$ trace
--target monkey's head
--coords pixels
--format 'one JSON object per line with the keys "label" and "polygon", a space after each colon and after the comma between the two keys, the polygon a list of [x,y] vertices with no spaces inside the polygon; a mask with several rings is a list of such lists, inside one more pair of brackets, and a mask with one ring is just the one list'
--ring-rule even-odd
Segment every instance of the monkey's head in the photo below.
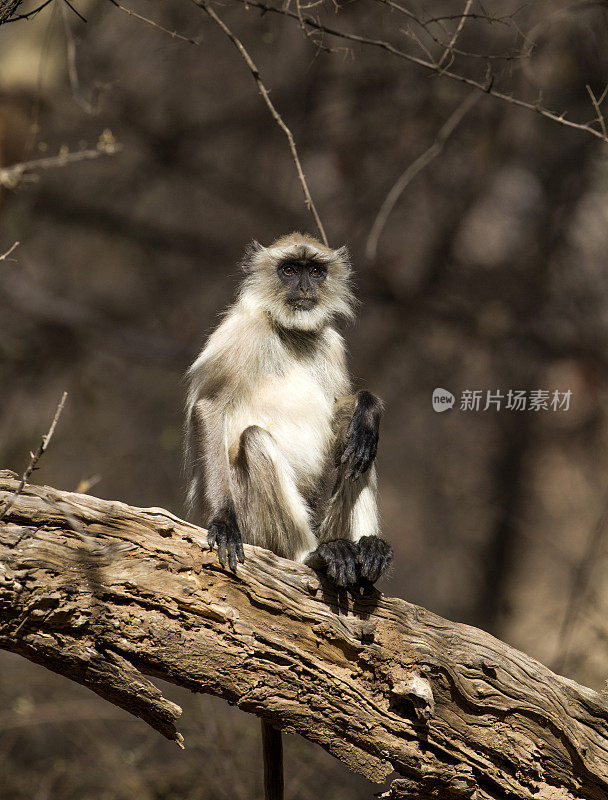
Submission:
{"label": "monkey's head", "polygon": [[351,269],[346,247],[335,250],[327,247],[308,235],[294,233],[277,240],[267,248],[255,242],[247,250],[242,266],[247,277],[243,283],[241,295],[244,301],[264,310],[282,328],[312,331],[321,329],[337,316],[352,317],[353,296],[350,284]]}

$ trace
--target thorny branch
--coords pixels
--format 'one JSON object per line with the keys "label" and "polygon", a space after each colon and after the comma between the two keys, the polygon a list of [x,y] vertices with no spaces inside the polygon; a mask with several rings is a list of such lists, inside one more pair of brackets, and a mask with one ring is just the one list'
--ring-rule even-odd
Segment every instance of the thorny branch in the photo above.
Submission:
{"label": "thorny branch", "polygon": [[[22,492],[28,481],[38,462],[48,447],[64,407],[67,396],[67,392],[64,391],[61,399],[57,407],[53,420],[47,433],[43,437],[36,451],[31,453],[30,461],[20,480],[18,485],[12,496],[8,498],[0,509],[0,521],[3,519],[13,506],[18,496]],[[18,244],[16,243],[11,250]]]}
{"label": "thorny branch", "polygon": [[260,0],[232,0],[246,7],[256,7],[264,13],[273,13],[295,19],[309,27],[332,37],[383,50],[397,57],[421,67],[426,70],[458,82],[463,83],[504,102],[535,112],[545,118],[570,128],[585,132],[607,143],[608,139],[602,131],[587,123],[579,123],[565,117],[564,113],[559,114],[548,109],[539,102],[530,102],[498,90],[494,86],[493,76],[489,74],[484,82],[441,67],[434,61],[416,56],[382,39],[373,38],[331,27],[309,16],[299,15],[285,6],[280,7],[274,6]]}
{"label": "thorny branch", "polygon": [[[490,60],[494,58],[509,58],[513,56],[498,56],[490,54],[469,53],[455,49],[455,43],[467,19],[512,26],[521,38],[527,39],[513,20],[517,10],[509,15],[491,15],[484,10],[471,12],[472,0],[468,0],[462,13],[423,18],[394,0],[376,0],[381,4],[403,14],[415,24],[420,26],[432,40],[444,49],[439,59],[419,57],[400,48],[385,40],[337,29],[320,21],[318,17],[313,17],[304,13],[306,9],[316,9],[321,6],[316,1],[302,5],[298,0],[296,12],[291,10],[289,1],[277,6],[258,0],[230,0],[248,9],[257,8],[264,13],[273,13],[294,19],[303,30],[310,30],[328,36],[383,50],[433,73],[466,84],[499,100],[536,113],[545,118],[557,123],[589,134],[608,143],[608,136],[600,114],[593,122],[577,122],[566,117],[565,112],[557,113],[544,106],[540,97],[534,103],[496,89],[491,75],[484,81],[445,68],[445,62],[449,53]],[[261,93],[273,116],[289,140],[297,168],[299,163],[292,136],[270,101],[251,58],[238,38],[215,14],[215,23],[224,25],[226,32],[247,62]],[[115,0],[109,0],[123,11],[171,36],[193,44],[200,44],[197,40],[169,30],[147,18],[123,6]],[[443,42],[431,32],[430,26],[454,19],[459,21],[455,32],[448,42]],[[17,1],[11,11],[0,23],[28,18],[45,8],[52,0],[47,0],[32,11],[16,16],[15,12],[21,4]],[[307,205],[315,217],[317,227],[321,223],[306,187],[305,194]],[[209,2],[193,2],[208,13],[212,10]],[[298,176],[302,184],[303,176],[301,164],[298,169]]]}
{"label": "thorny branch", "polygon": [[[258,87],[260,93],[269,111],[279,128],[286,136],[297,173],[298,179],[304,194],[306,205],[312,214],[323,242],[328,246],[328,239],[317,209],[313,201],[301,163],[293,134],[270,99],[269,92],[262,80],[258,68],[241,41],[211,7],[209,3],[196,0],[192,0],[195,5],[206,13],[231,41],[234,45],[247,65]],[[124,6],[116,0],[109,0],[115,6],[127,14],[170,36],[194,45],[200,45],[200,41],[169,30],[153,20],[137,13]],[[303,30],[307,29],[302,25]]]}
{"label": "thorny branch", "polygon": [[201,0],[192,0],[198,7],[205,11],[231,41],[237,49],[251,72],[259,91],[273,118],[288,140],[289,146],[296,168],[298,176],[304,195],[307,207],[311,211],[323,242],[327,246],[328,240],[321,220],[311,196],[301,164],[293,134],[280,115],[271,100],[267,89],[262,80],[258,69],[245,47],[232,31],[215,12],[208,2]]}
{"label": "thorny branch", "polygon": [[200,41],[183,35],[174,31],[169,30],[158,23],[124,6],[116,0],[110,0],[111,3],[126,14],[138,20],[143,22],[160,31],[167,34],[173,38],[195,45],[200,45]]}
{"label": "thorny branch", "polygon": [[[456,47],[455,44],[467,19],[483,20],[489,23],[498,24],[514,30],[518,39],[525,41],[527,37],[514,22],[514,14],[499,16],[495,16],[466,12],[459,14],[435,17],[424,20],[418,17],[408,9],[393,0],[376,0],[374,1],[404,15],[437,45],[445,51],[438,62],[443,64],[447,55],[460,55],[468,58],[483,59],[487,61],[498,60],[509,61],[526,57],[530,52],[507,52],[498,54],[470,52]],[[459,20],[456,31],[448,42],[433,32],[433,26],[439,26],[445,35],[449,37],[449,31],[443,22]],[[408,28],[404,33],[410,36],[426,51],[419,38]],[[430,61],[435,61],[432,55],[427,52]]]}
{"label": "thorny branch", "polygon": [[[462,13],[424,19],[394,0],[375,0],[380,4],[404,15],[423,30],[434,43],[442,48],[442,53],[436,58],[412,30],[402,31],[421,47],[426,57],[420,57],[385,40],[338,29],[321,21],[318,15],[319,3],[313,2],[304,5],[296,0],[296,10],[292,11],[290,0],[277,6],[261,0],[231,0],[247,9],[256,8],[264,14],[274,13],[294,20],[306,35],[319,34],[322,40],[313,37],[313,42],[319,50],[336,51],[324,43],[328,37],[380,49],[438,75],[462,83],[502,101],[536,113],[545,118],[564,126],[585,132],[608,144],[608,131],[600,107],[603,97],[599,100],[588,86],[590,97],[597,117],[589,122],[577,122],[566,117],[565,112],[557,113],[544,106],[540,96],[534,103],[499,90],[495,86],[495,76],[489,66],[484,80],[478,80],[449,68],[456,55],[486,59],[489,65],[496,58],[509,60],[515,57],[511,54],[492,54],[470,53],[456,48],[456,43],[467,20],[471,19],[511,26],[523,41],[527,38],[513,20],[515,13],[505,16],[492,16],[483,10],[478,13],[472,11],[473,0],[466,0]],[[327,244],[327,236],[307,183],[293,134],[277,110],[250,54],[236,34],[217,14],[208,0],[191,0],[197,7],[204,11],[231,41],[247,65],[270,114],[287,139],[307,207],[312,214],[322,239]],[[367,244],[367,256],[373,258],[381,230],[397,199],[414,176],[438,154],[452,131],[450,118],[434,144],[402,174],[387,197],[375,220]],[[127,8],[116,0],[109,0],[120,10],[170,36],[198,46],[201,41],[167,29],[158,23]],[[449,40],[444,42],[429,29],[432,24],[441,26]],[[451,36],[443,22],[459,20]],[[304,12],[310,9],[315,9],[315,17]]]}

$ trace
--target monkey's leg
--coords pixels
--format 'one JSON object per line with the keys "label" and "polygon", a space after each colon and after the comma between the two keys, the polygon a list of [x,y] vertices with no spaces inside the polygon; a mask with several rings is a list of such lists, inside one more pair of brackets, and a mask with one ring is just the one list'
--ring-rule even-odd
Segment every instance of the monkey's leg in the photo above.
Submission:
{"label": "monkey's leg", "polygon": [[354,584],[360,581],[374,583],[389,566],[393,553],[392,547],[379,536],[379,522],[376,499],[377,481],[373,462],[376,455],[381,405],[378,399],[366,392],[361,392],[356,396],[347,398],[338,404],[334,417],[334,441],[332,454],[336,473],[334,487],[318,530],[319,548],[306,560],[312,567],[324,561],[328,573],[338,585]]}
{"label": "monkey's leg", "polygon": [[317,545],[310,523],[310,514],[307,504],[298,489],[293,469],[281,451],[276,441],[269,432],[259,426],[250,426],[241,433],[238,452],[233,464],[235,481],[235,505],[237,517],[244,541],[269,549],[281,556],[299,561]]}
{"label": "monkey's leg", "polygon": [[379,521],[376,496],[377,482],[375,467],[371,466],[366,473],[355,479],[350,478],[346,465],[341,464],[325,514],[318,531],[318,538],[321,543],[335,539],[345,539],[357,544],[362,537],[379,535]]}

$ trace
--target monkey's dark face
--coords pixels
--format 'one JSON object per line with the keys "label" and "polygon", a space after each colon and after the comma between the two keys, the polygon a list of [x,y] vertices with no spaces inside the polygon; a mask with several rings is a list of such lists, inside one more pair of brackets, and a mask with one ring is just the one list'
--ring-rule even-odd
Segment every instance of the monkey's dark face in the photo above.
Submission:
{"label": "monkey's dark face", "polygon": [[285,301],[294,311],[310,311],[316,307],[319,301],[319,288],[327,277],[327,267],[319,261],[314,259],[299,259],[295,258],[282,261],[277,268],[279,278],[286,288]]}
{"label": "monkey's dark face", "polygon": [[350,287],[350,266],[347,253],[344,248],[333,250],[308,236],[295,233],[278,240],[268,248],[256,243],[250,248],[243,263],[243,268],[247,276],[242,285],[240,295],[242,300],[252,313],[262,311],[276,324],[285,329],[308,331],[319,331],[337,317],[352,318],[353,298]]}

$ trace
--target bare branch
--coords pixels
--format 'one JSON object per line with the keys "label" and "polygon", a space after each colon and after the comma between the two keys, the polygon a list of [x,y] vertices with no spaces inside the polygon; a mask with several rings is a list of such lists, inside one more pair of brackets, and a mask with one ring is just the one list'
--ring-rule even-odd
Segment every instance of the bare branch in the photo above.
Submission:
{"label": "bare branch", "polygon": [[112,4],[128,15],[143,22],[160,31],[167,34],[173,38],[178,39],[197,46],[200,45],[200,41],[196,39],[191,38],[170,30],[150,19],[122,5],[116,0],[109,0]]}
{"label": "bare branch", "polygon": [[[502,16],[484,13],[473,13],[461,14],[441,15],[425,19],[423,24],[428,25],[434,23],[439,23],[445,21],[453,21],[465,17],[470,19],[481,20],[494,24],[498,23],[503,25],[512,26],[514,21],[514,17],[527,5],[525,3],[508,14]],[[388,2],[388,0],[378,0],[381,2]]]}
{"label": "bare branch", "polygon": [[424,168],[441,153],[447,140],[455,129],[481,96],[477,91],[473,90],[450,116],[439,131],[432,145],[411,164],[405,170],[392,187],[380,208],[370,231],[366,244],[366,256],[370,261],[376,258],[378,240],[389,216],[402,193],[420,171]]}
{"label": "bare branch", "polygon": [[[240,40],[207,3],[193,0],[194,4],[205,12],[220,28],[236,47],[249,69],[257,85],[258,89],[274,120],[287,138],[307,207],[312,214],[323,243],[328,246],[327,235],[311,195],[303,170],[293,135],[270,99],[269,93],[261,78],[259,71],[248,52]],[[175,38],[179,39],[198,46],[199,41],[167,29],[152,20],[137,13],[125,7],[117,0],[109,0],[119,9],[131,16]],[[298,3],[298,13],[292,16],[299,20],[303,31],[306,32],[305,22],[300,5]],[[323,50],[322,44],[315,42],[316,46]]]}
{"label": "bare branch", "polygon": [[[523,58],[529,54],[508,52],[499,54],[471,52],[456,48],[455,44],[464,24],[467,19],[483,19],[491,23],[496,22],[510,28],[525,41],[525,36],[510,16],[500,17],[487,16],[469,13],[464,13],[443,18],[439,17],[427,20],[422,20],[410,11],[392,0],[375,0],[375,2],[388,7],[405,15],[421,28],[430,39],[445,50],[438,63],[441,67],[449,54],[461,55],[468,58],[509,61]],[[450,43],[432,33],[431,25],[439,25],[448,37],[449,32],[443,23],[443,19],[451,20],[455,19],[461,22]],[[402,31],[420,46],[428,56],[430,62],[435,63],[436,59],[432,57],[428,50],[422,43],[419,36],[415,35],[410,27]]]}
{"label": "bare branch", "polygon": [[17,186],[25,174],[44,169],[63,167],[69,164],[85,160],[91,160],[102,156],[113,155],[121,150],[121,146],[112,139],[110,132],[104,132],[96,149],[92,149],[73,152],[67,152],[57,155],[14,164],[4,168],[0,168],[0,185],[12,189]]}
{"label": "bare branch", "polygon": [[58,405],[52,422],[47,434],[43,437],[37,450],[31,454],[31,459],[14,493],[4,504],[0,512],[0,521],[4,518],[27,483],[39,460],[46,450],[54,433],[57,424],[62,412],[68,393],[64,391],[61,399]]}
{"label": "bare branch", "polygon": [[[220,28],[236,47],[251,72],[261,95],[275,121],[287,138],[298,176],[305,198],[306,204],[313,216],[318,230],[325,245],[328,246],[328,240],[321,220],[311,196],[302,167],[292,132],[283,120],[270,98],[269,93],[261,79],[259,71],[243,44],[215,12],[205,0],[192,0],[198,7],[205,11],[208,15]],[[305,22],[309,19],[300,14],[295,14],[291,11],[290,15]]]}
{"label": "bare branch", "polygon": [[14,250],[18,247],[20,243],[17,241],[13,243],[13,245],[4,254],[0,255],[0,261],[2,261],[7,260]]}
{"label": "bare branch", "polygon": [[68,7],[82,22],[86,23],[87,19],[74,7],[70,1],[71,0],[63,0],[63,1]]}
{"label": "bare branch", "polygon": [[589,84],[587,83],[586,88],[589,94],[595,110],[597,114],[597,120],[599,124],[604,137],[608,139],[608,133],[606,127],[605,119],[600,107],[601,100],[602,99],[598,100]]}
{"label": "bare branch", "polygon": [[[371,38],[357,34],[339,30],[321,23],[310,17],[302,15],[302,19],[307,26],[337,38],[384,50],[397,57],[419,66],[429,71],[467,85],[500,100],[536,113],[545,118],[567,127],[587,133],[604,142],[608,143],[608,139],[601,131],[586,123],[580,123],[567,119],[564,115],[553,112],[537,103],[532,103],[497,90],[491,83],[484,83],[480,81],[447,69],[440,68],[435,62],[418,57],[399,48],[384,40]],[[299,20],[298,15],[286,8],[272,6],[262,0],[233,0],[245,6],[257,8],[264,12],[271,12]]]}
{"label": "bare branch", "polygon": [[457,27],[449,43],[443,53],[437,64],[438,67],[441,67],[452,53],[457,40],[463,28],[472,4],[473,0],[467,0],[466,5]]}
{"label": "bare branch", "polygon": [[[96,103],[86,100],[82,94],[81,90],[76,61],[76,44],[65,7],[62,4],[62,15],[66,40],[66,55],[68,75],[72,91],[72,95],[79,106],[88,114],[94,114],[96,111]],[[94,99],[97,99],[95,92]]]}

